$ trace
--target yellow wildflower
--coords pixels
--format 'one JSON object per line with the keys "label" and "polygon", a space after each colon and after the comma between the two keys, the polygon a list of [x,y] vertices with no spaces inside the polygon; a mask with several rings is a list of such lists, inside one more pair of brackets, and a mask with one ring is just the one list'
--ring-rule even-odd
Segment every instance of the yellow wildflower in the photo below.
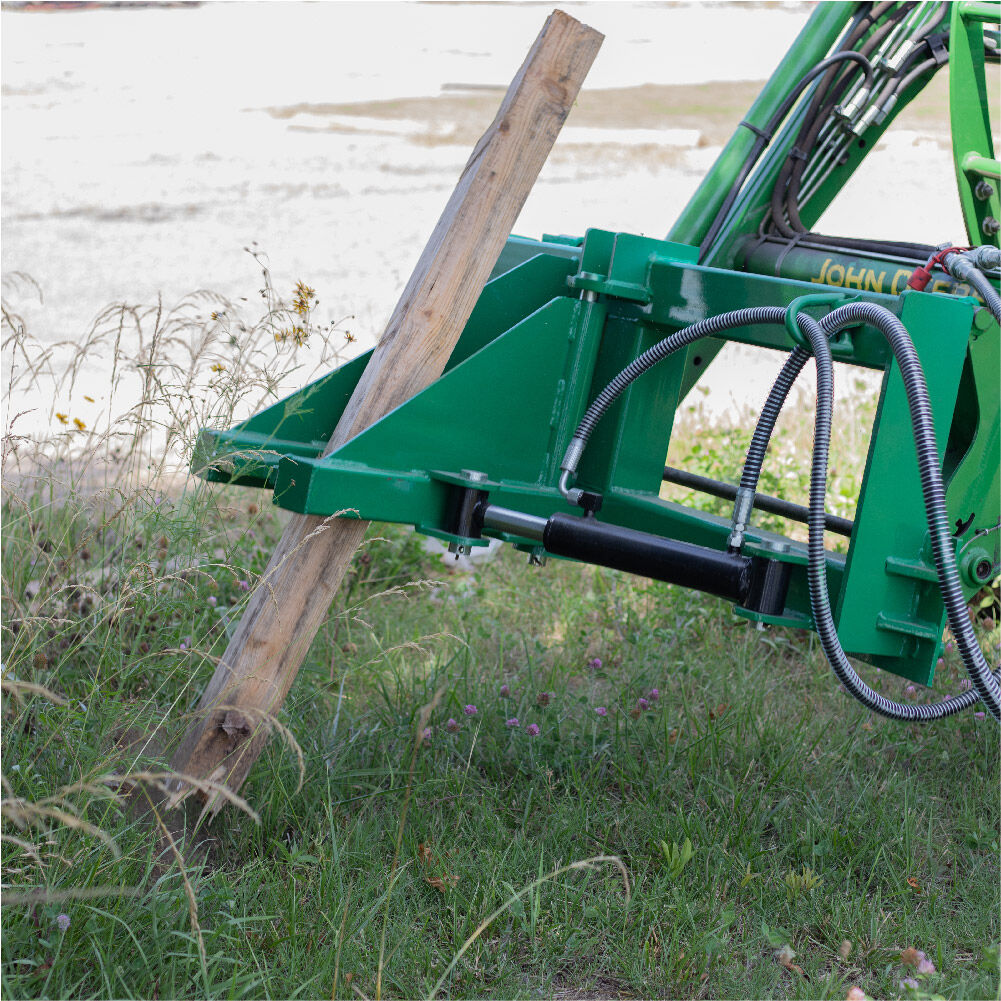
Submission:
{"label": "yellow wildflower", "polygon": [[217,362],[211,366],[211,371],[214,373],[219,373],[224,372],[225,368],[222,364]]}
{"label": "yellow wildflower", "polygon": [[93,403],[95,402],[94,398],[88,395],[84,395],[84,399],[88,402]]}
{"label": "yellow wildflower", "polygon": [[61,413],[56,412],[55,417],[64,425],[68,423],[68,415]]}
{"label": "yellow wildflower", "polygon": [[77,418],[73,418],[73,422],[77,429],[82,431],[86,429],[86,425],[81,419]]}
{"label": "yellow wildflower", "polygon": [[293,308],[298,315],[305,317],[308,313],[316,297],[315,290],[306,285],[302,281],[298,281],[293,296]]}

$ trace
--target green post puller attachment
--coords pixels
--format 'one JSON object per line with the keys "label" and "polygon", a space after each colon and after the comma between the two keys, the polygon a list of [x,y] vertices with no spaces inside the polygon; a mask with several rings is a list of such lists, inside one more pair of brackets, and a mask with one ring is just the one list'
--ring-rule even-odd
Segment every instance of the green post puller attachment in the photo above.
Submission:
{"label": "green post puller attachment", "polygon": [[[593,229],[581,237],[510,238],[441,379],[327,456],[321,454],[368,360],[363,355],[228,431],[203,430],[193,464],[206,479],[271,489],[275,503],[295,512],[409,524],[463,553],[494,538],[519,546],[537,562],[547,555],[578,559],[700,589],[732,601],[736,614],[754,623],[817,630],[836,674],[849,691],[879,713],[900,718],[936,718],[981,701],[998,717],[998,685],[970,630],[964,602],[998,576],[1001,551],[998,291],[989,276],[998,240],[998,167],[991,139],[985,62],[997,58],[998,3],[821,4],[665,240]],[[946,62],[950,65],[951,114],[960,200],[974,256],[959,248],[828,236],[810,230],[885,130]],[[787,354],[785,366],[761,414],[738,485],[664,468],[676,410],[727,340]],[[853,519],[833,518],[822,511],[831,409],[829,383],[834,362],[882,372],[880,395]],[[818,371],[817,422],[809,508],[756,492],[770,431],[796,376],[812,354]],[[971,691],[936,706],[900,706],[872,693],[855,675],[844,654],[930,686],[948,622],[970,674]],[[723,519],[661,498],[665,479],[734,500],[733,517]],[[754,526],[756,507],[811,525],[809,545]],[[848,538],[846,553],[823,549],[825,528]],[[921,292],[912,276],[923,267],[929,278]]]}

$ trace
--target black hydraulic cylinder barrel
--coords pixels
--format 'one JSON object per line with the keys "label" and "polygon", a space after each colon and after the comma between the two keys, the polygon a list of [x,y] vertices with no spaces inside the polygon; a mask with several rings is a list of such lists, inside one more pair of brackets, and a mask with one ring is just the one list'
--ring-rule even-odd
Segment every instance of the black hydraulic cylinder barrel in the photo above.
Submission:
{"label": "black hydraulic cylinder barrel", "polygon": [[548,519],[543,536],[543,546],[550,553],[662,581],[692,587],[743,604],[750,592],[753,578],[750,558],[599,522],[592,518],[585,518],[559,513]]}

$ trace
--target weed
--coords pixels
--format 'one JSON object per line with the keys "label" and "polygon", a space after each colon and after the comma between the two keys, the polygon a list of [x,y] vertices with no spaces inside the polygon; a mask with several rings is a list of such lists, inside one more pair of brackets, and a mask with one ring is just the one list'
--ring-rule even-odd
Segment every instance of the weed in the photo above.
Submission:
{"label": "weed", "polygon": [[664,857],[665,861],[664,869],[669,879],[676,880],[680,877],[685,867],[693,857],[695,853],[690,839],[686,838],[680,848],[676,842],[669,845],[664,841],[659,841],[659,846]]}
{"label": "weed", "polygon": [[791,870],[784,875],[783,880],[789,901],[794,901],[802,894],[807,894],[823,884],[823,880],[810,868],[804,865],[800,871]]}

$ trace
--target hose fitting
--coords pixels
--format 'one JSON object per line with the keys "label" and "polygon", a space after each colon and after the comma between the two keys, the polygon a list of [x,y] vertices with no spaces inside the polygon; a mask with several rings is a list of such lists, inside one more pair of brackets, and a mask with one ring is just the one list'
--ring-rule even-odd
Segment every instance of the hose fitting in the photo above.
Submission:
{"label": "hose fitting", "polygon": [[579,501],[582,491],[570,486],[571,477],[575,477],[580,459],[585,449],[586,441],[575,435],[567,446],[560,468],[562,472],[558,482],[558,490],[569,503],[576,505]]}
{"label": "hose fitting", "polygon": [[838,105],[835,109],[835,114],[845,121],[851,121],[862,110],[869,98],[870,92],[868,87],[863,86],[843,104]]}
{"label": "hose fitting", "polygon": [[991,261],[998,252],[995,248],[985,246],[971,252],[959,252],[953,251],[945,253],[943,257],[943,266],[948,273],[958,280],[968,283],[981,297],[994,318],[1001,325],[1001,296],[981,269],[980,261]]}
{"label": "hose fitting", "polygon": [[734,508],[732,518],[730,535],[728,541],[728,549],[732,552],[737,552],[742,548],[745,531],[749,526],[752,513],[755,491],[744,486],[738,486],[734,502]]}
{"label": "hose fitting", "polygon": [[975,248],[966,255],[978,269],[985,272],[1001,268],[1001,249],[993,245],[985,244]]}

